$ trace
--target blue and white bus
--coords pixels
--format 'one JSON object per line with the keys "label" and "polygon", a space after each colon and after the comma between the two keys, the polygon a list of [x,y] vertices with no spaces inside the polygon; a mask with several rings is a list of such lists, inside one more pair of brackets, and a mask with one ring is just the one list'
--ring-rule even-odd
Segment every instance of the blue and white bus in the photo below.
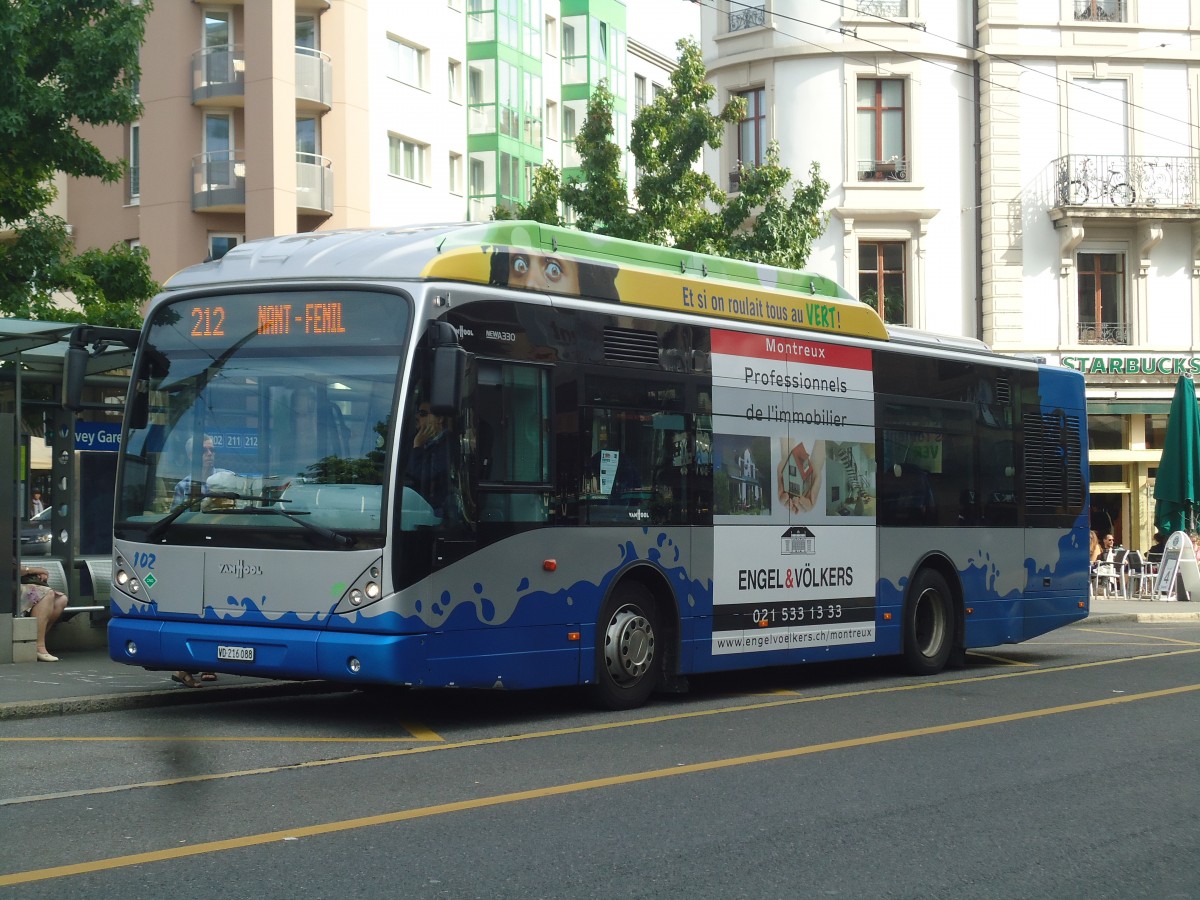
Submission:
{"label": "blue and white bus", "polygon": [[303,234],[251,242],[174,277],[149,309],[137,349],[119,461],[109,642],[112,658],[132,665],[365,684],[515,689],[585,684],[603,707],[629,708],[694,673],[895,655],[914,673],[934,674],[969,648],[1023,641],[1088,615],[1088,501],[1084,383],[1078,372],[990,352],[982,343],[885,326],[874,311],[823,277],[519,222],[488,223]]}

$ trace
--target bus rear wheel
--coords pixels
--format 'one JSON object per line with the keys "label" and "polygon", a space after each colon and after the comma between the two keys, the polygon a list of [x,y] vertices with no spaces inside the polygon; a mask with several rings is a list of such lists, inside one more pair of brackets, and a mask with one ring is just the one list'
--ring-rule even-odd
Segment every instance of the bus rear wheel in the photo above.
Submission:
{"label": "bus rear wheel", "polygon": [[602,606],[597,625],[596,656],[596,681],[592,689],[593,700],[602,708],[616,710],[635,708],[645,703],[658,684],[661,670],[656,630],[657,624],[655,605],[651,593],[642,585],[630,582],[618,587]]}
{"label": "bus rear wheel", "polygon": [[936,674],[944,669],[951,655],[955,639],[955,619],[950,589],[943,577],[935,571],[927,569],[918,573],[913,582],[905,608],[903,623],[903,656],[905,667],[910,674],[919,675]]}

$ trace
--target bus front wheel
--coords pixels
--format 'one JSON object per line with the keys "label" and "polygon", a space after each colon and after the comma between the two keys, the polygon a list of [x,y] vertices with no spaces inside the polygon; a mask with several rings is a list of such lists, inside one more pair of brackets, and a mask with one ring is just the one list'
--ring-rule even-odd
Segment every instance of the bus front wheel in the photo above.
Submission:
{"label": "bus front wheel", "polygon": [[597,625],[596,680],[592,690],[593,698],[600,707],[612,710],[635,708],[645,703],[658,684],[661,668],[656,630],[657,624],[654,600],[648,588],[634,582],[629,582],[618,587],[603,604]]}
{"label": "bus front wheel", "polygon": [[942,671],[950,658],[955,638],[955,622],[951,592],[944,578],[935,571],[927,569],[918,573],[914,581],[905,607],[903,625],[903,660],[908,672],[915,675],[931,675]]}

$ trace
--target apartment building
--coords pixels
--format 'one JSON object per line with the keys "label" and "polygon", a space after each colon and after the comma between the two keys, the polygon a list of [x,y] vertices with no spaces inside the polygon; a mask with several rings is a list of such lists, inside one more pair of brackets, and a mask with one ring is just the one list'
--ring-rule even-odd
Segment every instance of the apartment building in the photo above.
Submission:
{"label": "apartment building", "polygon": [[587,99],[603,79],[618,99],[620,140],[628,142],[629,109],[668,80],[680,36],[699,37],[699,6],[686,0],[549,0],[234,0],[220,3],[186,2],[158,3],[149,17],[142,59],[143,120],[130,127],[94,129],[87,134],[109,158],[129,159],[129,176],[122,185],[71,180],[66,213],[80,249],[126,241],[146,247],[157,280],[255,237],[337,228],[487,218],[496,205],[527,201],[532,172],[546,160],[569,172],[579,163],[572,142],[585,117]]}
{"label": "apartment building", "polygon": [[1200,374],[1200,170],[1196,137],[1200,119],[1200,70],[1193,48],[1200,31],[1200,7],[1190,0],[859,0],[837,5],[817,0],[716,0],[701,12],[702,46],[719,102],[740,94],[749,102],[745,120],[730,128],[723,148],[706,156],[705,169],[729,190],[736,190],[738,162],[760,162],[767,141],[778,140],[784,163],[802,177],[815,159],[830,184],[830,222],[809,263],[845,284],[892,322],[983,339],[1003,353],[1040,356],[1083,372],[1087,381],[1094,527],[1112,528],[1126,547],[1146,547],[1152,532],[1153,486],[1171,394],[1179,376]]}

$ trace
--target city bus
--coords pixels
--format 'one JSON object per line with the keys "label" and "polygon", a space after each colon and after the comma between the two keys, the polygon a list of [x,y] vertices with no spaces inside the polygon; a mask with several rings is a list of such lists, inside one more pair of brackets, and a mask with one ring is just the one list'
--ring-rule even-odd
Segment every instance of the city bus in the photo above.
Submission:
{"label": "city bus", "polygon": [[935,674],[973,648],[1021,642],[1088,615],[1088,497],[1084,384],[1079,373],[1038,360],[994,354],[982,342],[885,325],[873,309],[822,276],[522,222],[496,222],[307,233],[250,242],[174,276],[151,304],[136,347],[118,464],[109,645],[112,659],[136,666],[366,685],[514,689],[584,685],[602,708],[636,708],[658,690],[684,690],[689,676],[728,670],[889,656],[914,674]]}

